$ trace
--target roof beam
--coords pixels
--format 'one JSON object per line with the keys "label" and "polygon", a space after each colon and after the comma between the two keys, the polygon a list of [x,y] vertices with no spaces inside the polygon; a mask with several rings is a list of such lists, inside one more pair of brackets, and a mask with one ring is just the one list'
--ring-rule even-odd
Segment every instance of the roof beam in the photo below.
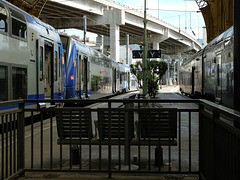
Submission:
{"label": "roof beam", "polygon": [[207,30],[207,41],[209,42],[216,37],[233,25],[233,1],[231,0],[195,0],[199,7],[203,15],[205,22]]}

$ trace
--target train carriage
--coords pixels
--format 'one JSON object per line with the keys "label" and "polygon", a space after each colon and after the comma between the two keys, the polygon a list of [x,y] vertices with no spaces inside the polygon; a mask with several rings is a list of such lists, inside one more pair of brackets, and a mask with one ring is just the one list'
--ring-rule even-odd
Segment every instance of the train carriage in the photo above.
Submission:
{"label": "train carriage", "polygon": [[[130,85],[131,79],[130,71],[130,67],[117,62],[111,59],[105,55],[91,48],[67,35],[61,34],[61,39],[63,44],[65,61],[66,66],[66,90],[67,94],[66,98],[90,98],[92,99],[106,97],[113,94],[113,93],[126,92],[131,89]],[[131,80],[134,81],[134,79]]]}
{"label": "train carriage", "polygon": [[84,97],[87,98],[89,93],[90,81],[89,83],[90,71],[90,65],[92,54],[91,55],[91,50],[85,45],[81,43],[80,43],[69,36],[68,35],[60,34],[61,39],[63,44],[64,53],[66,77],[66,97],[67,99]]}
{"label": "train carriage", "polygon": [[[201,95],[197,98],[202,97],[214,102],[217,102],[226,106],[233,108],[234,99],[234,95],[233,88],[234,90],[233,65],[233,26],[209,43],[204,49],[200,51],[183,64],[180,71],[180,89],[182,93],[194,95]],[[197,90],[201,90],[200,92]],[[190,81],[187,80],[190,79]]]}
{"label": "train carriage", "polygon": [[[129,66],[121,64],[115,61],[95,50],[66,35],[61,35],[51,26],[46,24],[7,2],[3,0],[0,0],[0,85],[0,101],[5,101],[17,99],[61,99],[84,98],[89,98],[93,99],[108,96],[120,92],[126,92],[132,88],[136,90],[136,79],[132,78]],[[4,107],[0,109],[7,109],[12,107]]]}
{"label": "train carriage", "polygon": [[111,59],[97,51],[92,49],[94,55],[91,60],[91,98],[95,98],[98,97],[111,95],[112,93],[117,91],[117,76],[116,72],[118,71],[117,63],[116,63]]}
{"label": "train carriage", "polygon": [[201,50],[184,63],[183,64],[180,68],[180,83],[179,81],[180,86],[180,90],[181,92],[191,96],[199,97],[199,99],[202,95],[202,50]]}
{"label": "train carriage", "polygon": [[0,0],[0,79],[0,101],[4,101],[18,99],[44,99],[48,98],[55,99],[60,99],[64,98],[64,64],[62,60],[63,51],[60,38],[58,34],[54,29],[54,28],[42,22],[38,19],[30,15],[7,2],[3,0]]}

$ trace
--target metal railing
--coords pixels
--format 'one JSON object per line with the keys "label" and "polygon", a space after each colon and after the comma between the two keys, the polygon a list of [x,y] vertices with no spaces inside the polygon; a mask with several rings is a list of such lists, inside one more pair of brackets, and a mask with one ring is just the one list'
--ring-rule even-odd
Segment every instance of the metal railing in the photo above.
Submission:
{"label": "metal railing", "polygon": [[[239,121],[239,115],[235,112],[229,111],[229,109],[205,101],[195,100],[123,100],[50,100],[46,101],[42,100],[23,100],[4,103],[0,103],[0,107],[8,105],[17,104],[18,108],[6,110],[0,112],[1,133],[1,146],[0,150],[1,154],[0,159],[1,179],[9,178],[24,174],[24,172],[32,171],[43,172],[47,171],[54,172],[98,172],[107,173],[109,178],[115,173],[138,173],[161,174],[198,174],[201,179],[239,179],[239,162],[240,132],[231,124],[231,120]],[[60,108],[61,112],[68,110],[71,123],[69,128],[72,135],[66,138],[59,138],[57,126],[56,113],[58,108],[54,107],[48,108],[41,108],[35,104],[44,103],[56,104],[69,103],[77,103],[82,105],[85,101],[95,103],[105,103],[109,111],[118,109],[126,112],[133,111],[134,117],[134,129],[125,126],[125,132],[127,136],[115,138],[108,130],[108,138],[99,139],[98,109],[94,108],[90,108],[92,121],[91,119],[92,132],[91,139],[87,139],[80,133],[79,138],[73,136],[74,117],[81,123],[84,120],[77,115],[72,116],[74,113],[85,108],[80,107],[68,108]],[[177,107],[177,125],[176,127],[177,135],[175,139],[176,143],[170,144],[171,138],[162,137],[158,136],[153,138],[149,136],[144,142],[139,135],[141,130],[136,124],[139,124],[139,112],[147,103],[152,108],[164,111]],[[106,125],[111,129],[113,125],[112,116],[109,112],[109,120]],[[114,123],[121,135],[119,127],[123,125]],[[134,103],[134,107],[128,107],[127,103]],[[133,132],[133,136],[130,141],[127,137]],[[24,104],[31,104],[31,106],[24,106]],[[81,127],[77,126],[81,133]],[[123,102],[125,106],[120,106]],[[24,119],[24,115],[29,117]]]}

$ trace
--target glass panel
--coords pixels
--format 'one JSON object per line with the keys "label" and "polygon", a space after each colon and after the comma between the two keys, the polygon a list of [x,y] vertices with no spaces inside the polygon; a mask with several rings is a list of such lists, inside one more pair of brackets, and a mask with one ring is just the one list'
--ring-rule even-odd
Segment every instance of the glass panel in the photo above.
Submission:
{"label": "glass panel", "polygon": [[59,75],[59,79],[60,79],[61,69],[61,61],[62,63],[61,59],[60,48],[59,46],[58,50],[59,64],[59,71],[58,69],[59,74],[57,75]]}
{"label": "glass panel", "polygon": [[107,90],[111,90],[110,79],[109,77],[93,76],[91,78],[91,84],[92,92],[96,92],[101,91],[103,92]]}
{"label": "glass panel", "polygon": [[16,11],[12,9],[10,9],[11,16],[16,18],[20,20],[25,22],[25,20],[24,15],[23,15],[19,12]]}
{"label": "glass panel", "polygon": [[[77,60],[75,60],[76,62],[76,66],[74,64],[74,67],[76,67],[76,79],[76,83],[78,83],[79,73],[79,68],[78,70],[79,62],[79,58],[78,60],[79,56],[77,53]],[[75,63],[75,62],[74,61],[74,63]]]}
{"label": "glass panel", "polygon": [[102,88],[101,86],[102,84],[102,77],[98,76],[92,76],[91,81],[91,85],[93,93],[94,92],[96,92]]}
{"label": "glass panel", "polygon": [[24,68],[13,67],[12,70],[12,86],[13,90],[12,95],[13,95],[13,99],[26,99],[27,97],[27,70],[28,69]]}
{"label": "glass panel", "polygon": [[40,53],[39,51],[40,55],[39,53],[39,58],[40,64],[39,62],[40,67],[39,65],[40,75],[40,81],[44,80],[43,79],[43,47],[40,47]]}
{"label": "glass panel", "polygon": [[2,4],[0,4],[0,31],[3,32],[7,32],[8,31],[8,27],[7,14],[6,10]]}
{"label": "glass panel", "polygon": [[0,101],[4,101],[8,100],[8,84],[7,67],[3,66],[0,66]]}
{"label": "glass panel", "polygon": [[27,39],[27,29],[26,24],[14,18],[12,18],[12,34],[21,38]]}
{"label": "glass panel", "polygon": [[54,71],[54,78],[56,82],[57,80],[57,68],[58,70],[57,64],[58,66],[57,62],[58,60],[57,55],[57,51],[55,51],[55,57],[54,66],[55,64]]}

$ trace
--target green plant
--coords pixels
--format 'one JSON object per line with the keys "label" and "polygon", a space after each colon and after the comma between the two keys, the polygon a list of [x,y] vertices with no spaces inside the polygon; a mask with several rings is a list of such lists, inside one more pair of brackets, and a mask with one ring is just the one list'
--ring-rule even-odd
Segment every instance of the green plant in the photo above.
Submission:
{"label": "green plant", "polygon": [[[150,96],[151,97],[155,97],[158,90],[159,90],[158,85],[159,82],[162,78],[168,68],[168,64],[164,61],[150,60],[147,63],[147,69],[148,73],[147,80],[148,93]],[[135,64],[131,64],[130,67],[131,73],[135,75],[138,80],[139,87],[142,87],[141,83],[142,75],[142,63],[141,61],[137,61]]]}

